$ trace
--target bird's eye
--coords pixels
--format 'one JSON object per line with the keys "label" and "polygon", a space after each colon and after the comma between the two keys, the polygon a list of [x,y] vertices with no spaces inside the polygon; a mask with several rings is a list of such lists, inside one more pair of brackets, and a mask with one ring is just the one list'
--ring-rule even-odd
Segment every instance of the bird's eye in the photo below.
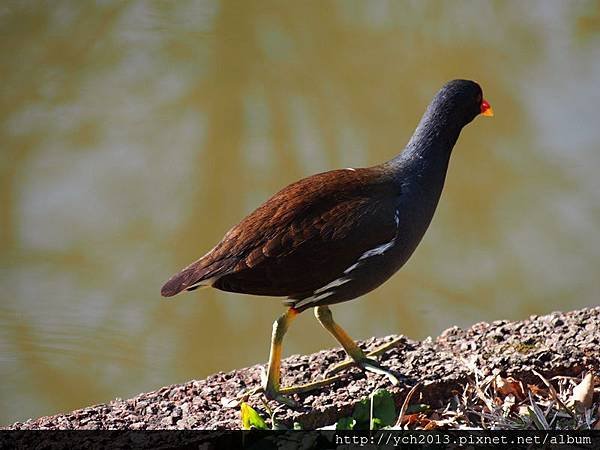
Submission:
{"label": "bird's eye", "polygon": [[481,103],[482,99],[482,94],[480,93],[478,93],[476,97],[476,101],[477,103]]}

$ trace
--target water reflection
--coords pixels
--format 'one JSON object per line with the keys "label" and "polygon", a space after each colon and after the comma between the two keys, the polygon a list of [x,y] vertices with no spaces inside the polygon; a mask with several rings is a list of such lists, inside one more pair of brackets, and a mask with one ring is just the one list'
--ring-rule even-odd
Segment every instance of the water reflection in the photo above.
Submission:
{"label": "water reflection", "polygon": [[[454,154],[443,199],[427,237],[407,267],[391,281],[364,299],[336,307],[336,317],[356,337],[402,332],[414,338],[435,335],[448,326],[569,309],[598,303],[599,206],[597,106],[600,102],[599,3],[540,2],[535,9],[512,2],[468,3],[410,2],[300,2],[281,5],[269,2],[140,2],[96,4],[64,1],[57,5],[6,5],[1,13],[0,178],[0,278],[4,296],[0,312],[0,423],[69,409],[265,360],[271,320],[281,311],[277,300],[203,291],[169,301],[160,300],[158,290],[167,276],[211,248],[227,229],[277,189],[303,176],[330,168],[376,164],[392,157],[407,141],[428,100],[444,81],[461,76],[480,80],[497,114],[493,120],[479,120],[466,129]],[[334,344],[309,315],[302,316],[290,331],[286,352],[309,352]]]}

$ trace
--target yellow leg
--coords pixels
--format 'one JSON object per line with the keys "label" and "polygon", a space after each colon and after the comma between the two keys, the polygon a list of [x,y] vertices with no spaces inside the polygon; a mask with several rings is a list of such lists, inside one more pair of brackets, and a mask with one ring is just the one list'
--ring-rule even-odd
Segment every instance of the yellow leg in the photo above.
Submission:
{"label": "yellow leg", "polygon": [[285,396],[292,394],[304,392],[320,388],[340,379],[340,376],[329,377],[319,381],[300,385],[282,388],[280,386],[280,378],[282,347],[283,338],[288,329],[291,322],[298,315],[298,311],[290,307],[286,312],[279,317],[273,324],[273,327],[267,373],[263,375],[263,383],[261,387],[252,390],[242,395],[242,398],[261,392],[268,398],[290,406],[297,406],[295,401]]}
{"label": "yellow leg", "polygon": [[326,372],[324,379],[300,385],[281,388],[280,383],[280,375],[283,338],[293,320],[298,314],[297,310],[290,308],[273,323],[273,328],[267,372],[263,376],[262,386],[242,393],[236,402],[229,404],[234,407],[240,400],[245,401],[249,396],[263,392],[267,398],[291,406],[297,406],[295,401],[285,396],[321,388],[341,379],[341,375],[333,375],[347,367],[355,365],[369,371],[387,376],[393,384],[398,384],[398,380],[393,372],[382,367],[379,362],[369,357],[376,356],[397,345],[398,339],[386,344],[374,350],[367,355],[358,347],[354,341],[333,319],[330,309],[326,306],[315,307],[315,315],[319,321],[340,343],[351,358],[335,366]]}
{"label": "yellow leg", "polygon": [[263,380],[265,392],[278,392],[280,389],[280,372],[281,366],[282,344],[284,336],[287,331],[292,320],[297,316],[298,312],[294,308],[289,308],[286,312],[279,317],[273,324],[273,328],[267,374],[266,380]]}
{"label": "yellow leg", "polygon": [[326,375],[331,375],[338,372],[343,369],[352,365],[356,365],[366,370],[387,376],[393,384],[397,385],[399,381],[394,373],[387,369],[383,368],[379,362],[368,356],[375,356],[392,347],[391,343],[386,344],[383,348],[379,348],[367,355],[361,350],[355,342],[334,320],[330,309],[326,306],[319,306],[315,308],[315,316],[324,328],[332,334],[350,356],[351,360],[343,362],[327,371]]}

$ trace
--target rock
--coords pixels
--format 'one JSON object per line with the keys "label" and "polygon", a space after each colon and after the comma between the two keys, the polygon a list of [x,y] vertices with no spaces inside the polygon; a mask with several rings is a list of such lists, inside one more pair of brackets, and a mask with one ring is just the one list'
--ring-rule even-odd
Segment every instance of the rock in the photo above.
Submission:
{"label": "rock", "polygon": [[163,417],[165,418],[161,419],[160,424],[164,426],[169,427],[175,423],[174,418],[171,416],[167,416],[169,417]]}
{"label": "rock", "polygon": [[170,416],[174,419],[180,419],[182,416],[183,415],[182,410],[180,407],[175,407],[172,412]]}

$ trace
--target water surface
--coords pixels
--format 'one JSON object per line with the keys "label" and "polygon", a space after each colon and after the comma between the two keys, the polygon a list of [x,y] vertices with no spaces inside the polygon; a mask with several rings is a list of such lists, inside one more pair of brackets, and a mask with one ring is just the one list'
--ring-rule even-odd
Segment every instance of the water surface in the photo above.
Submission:
{"label": "water surface", "polygon": [[[209,250],[229,228],[277,190],[298,178],[333,168],[372,165],[388,160],[403,148],[431,97],[448,79],[463,77],[479,80],[497,115],[493,120],[478,118],[465,129],[454,151],[442,202],[424,241],[405,268],[381,288],[361,299],[334,307],[335,316],[356,339],[399,332],[417,339],[437,335],[446,328],[598,304],[600,252],[600,130],[597,124],[600,101],[600,7],[598,2],[394,2],[390,1],[240,2],[10,2],[0,7],[0,283],[0,423],[68,410],[267,360],[271,322],[283,310],[278,300],[203,290],[169,300],[160,299],[159,289],[168,276]],[[285,341],[285,353],[309,353],[335,344],[308,312],[296,320]]]}

